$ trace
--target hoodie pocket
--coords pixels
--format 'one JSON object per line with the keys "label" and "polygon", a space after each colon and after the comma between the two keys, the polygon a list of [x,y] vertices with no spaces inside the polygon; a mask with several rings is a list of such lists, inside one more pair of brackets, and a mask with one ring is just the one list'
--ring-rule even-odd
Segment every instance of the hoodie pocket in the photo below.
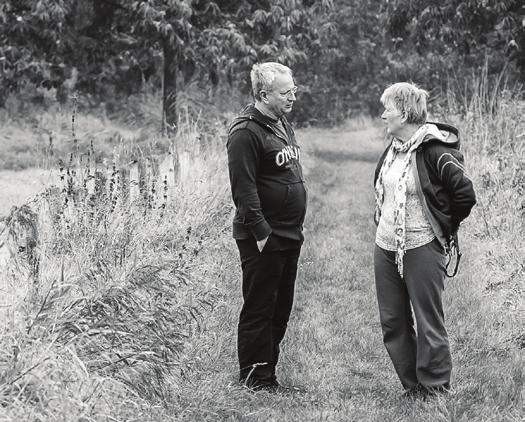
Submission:
{"label": "hoodie pocket", "polygon": [[297,226],[302,224],[304,220],[306,209],[306,191],[303,182],[298,182],[286,185],[286,193],[284,202],[280,211],[275,217],[275,223],[282,225]]}

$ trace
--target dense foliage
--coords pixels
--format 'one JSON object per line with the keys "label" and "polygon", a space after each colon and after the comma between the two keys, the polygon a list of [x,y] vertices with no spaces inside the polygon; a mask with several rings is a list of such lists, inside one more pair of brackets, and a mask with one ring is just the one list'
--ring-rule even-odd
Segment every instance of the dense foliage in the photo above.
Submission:
{"label": "dense foliage", "polygon": [[430,0],[274,0],[249,1],[245,0],[88,0],[81,2],[70,0],[5,0],[0,6],[0,107],[5,107],[8,97],[15,95],[32,102],[50,98],[65,102],[72,91],[80,91],[91,105],[101,101],[117,103],[124,97],[142,90],[147,85],[163,90],[165,120],[170,125],[176,121],[178,91],[195,80],[213,95],[217,87],[224,86],[248,93],[248,70],[256,61],[277,60],[293,67],[303,94],[295,116],[303,121],[334,121],[356,111],[373,111],[377,104],[377,96],[385,84],[398,80],[410,79],[432,88],[446,88],[486,62],[490,73],[497,74],[506,69],[522,80],[525,76],[525,44],[524,9],[519,0],[448,0],[437,3]]}

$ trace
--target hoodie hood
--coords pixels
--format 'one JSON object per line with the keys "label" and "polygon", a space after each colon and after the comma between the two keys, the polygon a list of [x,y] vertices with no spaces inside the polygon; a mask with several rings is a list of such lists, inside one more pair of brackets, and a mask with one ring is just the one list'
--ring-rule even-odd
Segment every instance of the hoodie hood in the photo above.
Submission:
{"label": "hoodie hood", "polygon": [[250,104],[246,106],[232,122],[228,130],[228,134],[230,134],[234,128],[241,123],[248,121],[253,121],[263,127],[269,127],[269,123],[275,123],[276,121],[263,114],[256,108],[254,104]]}
{"label": "hoodie hood", "polygon": [[460,148],[459,132],[457,128],[451,125],[445,123],[433,122],[428,122],[425,124],[434,126],[436,128],[426,135],[423,142],[440,142],[451,148],[459,150]]}

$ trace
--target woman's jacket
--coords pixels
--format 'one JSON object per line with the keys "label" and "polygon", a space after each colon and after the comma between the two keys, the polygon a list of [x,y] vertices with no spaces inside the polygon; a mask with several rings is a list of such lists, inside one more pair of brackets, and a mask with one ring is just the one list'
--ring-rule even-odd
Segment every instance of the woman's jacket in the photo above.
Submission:
{"label": "woman's jacket", "polygon": [[[417,191],[423,208],[436,236],[447,252],[453,240],[457,241],[457,232],[459,225],[469,214],[476,202],[476,198],[472,182],[465,172],[463,154],[459,151],[460,145],[458,131],[455,127],[442,123],[433,123],[447,138],[443,141],[429,135],[415,151],[415,159],[410,160],[414,172]],[[375,171],[374,186],[383,162],[390,146],[383,152]]]}

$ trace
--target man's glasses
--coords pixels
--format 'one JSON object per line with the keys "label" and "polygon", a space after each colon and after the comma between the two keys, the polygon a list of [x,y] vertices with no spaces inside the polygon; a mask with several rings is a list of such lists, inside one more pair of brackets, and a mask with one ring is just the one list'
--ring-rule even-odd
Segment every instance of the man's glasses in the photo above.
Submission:
{"label": "man's glasses", "polygon": [[[292,88],[284,92],[281,92],[275,93],[285,98],[290,98],[291,96],[296,94],[298,90],[298,88],[299,87],[295,86]],[[273,91],[260,90],[259,92],[271,93]]]}
{"label": "man's glasses", "polygon": [[299,87],[295,86],[294,87],[287,91],[283,93],[278,93],[282,96],[287,98],[297,93]]}

